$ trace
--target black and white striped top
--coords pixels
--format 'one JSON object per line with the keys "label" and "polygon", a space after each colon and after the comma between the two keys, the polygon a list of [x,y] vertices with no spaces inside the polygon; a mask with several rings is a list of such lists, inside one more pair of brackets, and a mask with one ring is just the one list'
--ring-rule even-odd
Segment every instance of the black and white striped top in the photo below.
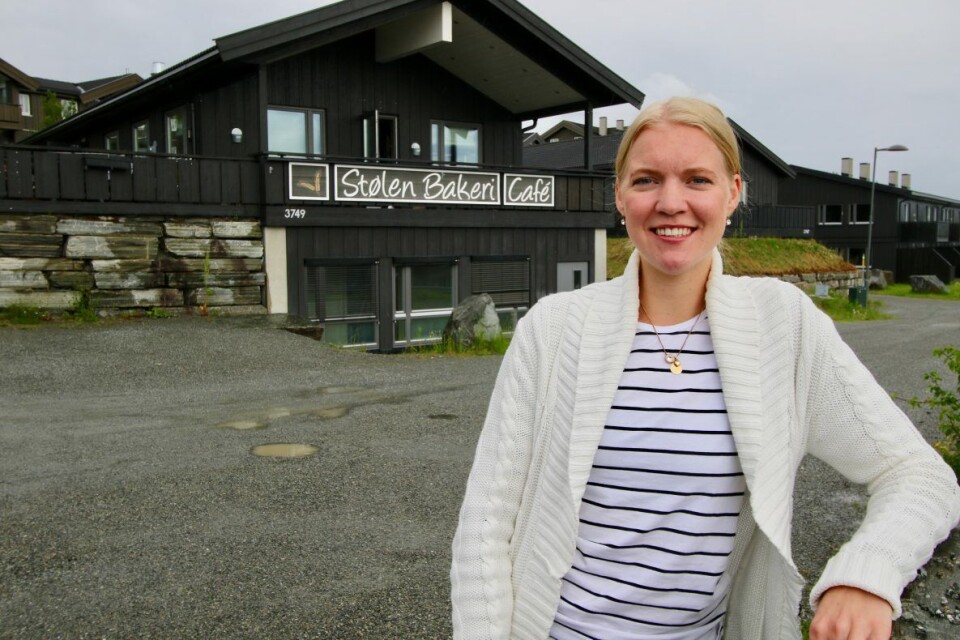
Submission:
{"label": "black and white striped top", "polygon": [[[746,486],[727,418],[707,317],[700,318],[681,356],[683,374],[671,374],[652,326],[641,322],[606,424],[582,500],[576,552],[572,566],[564,578],[551,636],[558,640],[593,638],[680,640],[721,638],[730,582],[728,567]],[[678,325],[658,328],[664,344],[672,354],[679,348],[692,324],[694,319]]]}

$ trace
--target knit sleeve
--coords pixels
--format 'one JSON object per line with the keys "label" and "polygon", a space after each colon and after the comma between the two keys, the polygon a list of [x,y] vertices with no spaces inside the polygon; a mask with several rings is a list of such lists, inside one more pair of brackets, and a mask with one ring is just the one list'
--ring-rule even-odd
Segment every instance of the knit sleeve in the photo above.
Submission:
{"label": "knit sleeve", "polygon": [[825,590],[840,585],[857,587],[888,600],[897,618],[901,614],[900,593],[960,519],[960,491],[953,473],[839,336],[832,322],[808,301],[804,305],[805,326],[814,330],[804,341],[803,348],[812,352],[811,379],[806,410],[810,426],[808,452],[831,465],[851,481],[866,485],[869,496],[865,518],[851,539],[829,560],[809,599],[814,609]]}
{"label": "knit sleeve", "polygon": [[537,326],[543,311],[542,304],[535,306],[519,323],[498,375],[468,481],[452,549],[451,587],[454,637],[466,639],[508,638],[513,606],[510,547],[530,460],[537,403],[537,377],[541,355]]}

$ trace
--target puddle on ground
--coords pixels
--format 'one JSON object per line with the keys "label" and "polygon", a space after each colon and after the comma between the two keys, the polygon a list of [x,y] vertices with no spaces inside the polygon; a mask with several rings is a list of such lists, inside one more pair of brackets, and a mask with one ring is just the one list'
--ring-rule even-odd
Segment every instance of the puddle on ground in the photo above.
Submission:
{"label": "puddle on ground", "polygon": [[233,420],[222,422],[216,425],[219,428],[231,429],[240,431],[253,430],[261,430],[266,428],[267,423],[255,420],[241,420]]}
{"label": "puddle on ground", "polygon": [[346,406],[333,406],[335,407],[324,408],[307,411],[308,414],[321,419],[334,419],[342,417],[349,412],[350,407]]}
{"label": "puddle on ground", "polygon": [[432,414],[427,417],[434,420],[452,420],[458,418],[458,416],[454,414]]}
{"label": "puddle on ground", "polygon": [[357,393],[363,391],[364,389],[359,387],[343,386],[328,386],[318,388],[316,392],[323,394],[336,394]]}
{"label": "puddle on ground", "polygon": [[312,456],[320,450],[317,447],[309,444],[285,443],[274,443],[256,446],[251,449],[252,454],[263,457],[292,458],[302,458]]}

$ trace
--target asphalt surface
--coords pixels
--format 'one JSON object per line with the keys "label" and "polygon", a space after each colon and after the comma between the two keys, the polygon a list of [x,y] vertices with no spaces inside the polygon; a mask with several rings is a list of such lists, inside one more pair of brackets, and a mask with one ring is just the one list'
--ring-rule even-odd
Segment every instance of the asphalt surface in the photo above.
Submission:
{"label": "asphalt surface", "polygon": [[[333,348],[282,329],[282,318],[191,318],[113,322],[78,327],[0,328],[0,638],[445,638],[450,636],[448,594],[449,546],[470,461],[500,358],[368,354]],[[887,390],[904,399],[923,392],[922,373],[939,365],[930,353],[935,347],[960,342],[960,304],[885,298],[895,320],[840,326],[842,334]],[[814,461],[805,462],[797,492],[796,558],[809,579],[856,526],[864,505],[863,493]],[[956,579],[955,536],[943,546],[926,585],[910,597],[939,602],[944,585]],[[265,444],[310,445],[316,451],[304,458],[261,457],[253,452]],[[901,403],[929,440],[937,436],[934,419]],[[927,637],[952,637],[948,623],[929,616]]]}

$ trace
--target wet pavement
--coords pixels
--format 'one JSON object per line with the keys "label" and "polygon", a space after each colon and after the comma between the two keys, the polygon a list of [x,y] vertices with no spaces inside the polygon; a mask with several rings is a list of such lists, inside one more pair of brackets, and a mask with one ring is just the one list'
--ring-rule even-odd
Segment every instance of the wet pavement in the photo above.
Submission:
{"label": "wet pavement", "polygon": [[[91,326],[0,329],[0,638],[92,637],[448,638],[449,548],[462,490],[500,358],[373,355],[331,347],[283,330],[281,318],[188,318],[101,323]],[[923,390],[922,373],[936,366],[932,348],[960,341],[960,303],[887,299],[895,321],[841,326],[841,332],[888,390],[906,398]],[[799,516],[795,541],[798,566],[811,576],[854,527],[864,505],[863,494],[815,461],[806,462],[797,495]],[[928,637],[955,637],[947,620],[920,608],[927,603],[954,608],[949,584],[957,579],[956,535],[931,565],[921,588],[911,590],[911,615],[928,629]],[[937,434],[933,419],[904,405],[928,439]],[[914,622],[900,626],[903,637],[914,637]]]}

